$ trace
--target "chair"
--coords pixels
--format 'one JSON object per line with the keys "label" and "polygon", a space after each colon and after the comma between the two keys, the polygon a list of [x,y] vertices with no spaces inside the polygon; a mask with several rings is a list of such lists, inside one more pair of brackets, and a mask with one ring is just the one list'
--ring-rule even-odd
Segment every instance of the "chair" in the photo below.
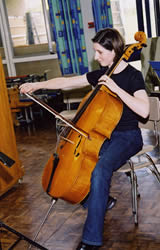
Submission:
{"label": "chair", "polygon": [[[131,184],[132,206],[132,211],[134,216],[134,220],[136,225],[138,224],[138,203],[137,205],[139,195],[138,192],[137,176],[135,171],[139,169],[145,168],[149,168],[149,169],[155,176],[160,183],[160,174],[155,164],[157,163],[158,159],[159,158],[151,156],[151,154],[157,146],[159,146],[158,124],[160,120],[160,108],[159,99],[156,97],[149,97],[150,105],[150,113],[148,121],[144,124],[143,123],[139,123],[139,125],[142,130],[142,135],[143,135],[146,129],[153,130],[153,131],[155,142],[154,144],[144,144],[144,145],[141,151],[127,161],[127,163],[120,168],[117,172],[121,172],[126,174],[130,179]],[[68,119],[72,119],[73,118],[75,114],[75,110],[70,110],[69,114],[67,110],[67,114],[64,116]],[[57,121],[57,135],[60,133],[61,129],[64,125],[58,120]],[[64,111],[60,114],[64,115],[62,113],[66,111]]]}
{"label": "chair", "polygon": [[63,96],[63,100],[66,105],[67,110],[71,110],[73,109],[72,106],[76,106],[77,109],[77,107],[87,93],[92,90],[92,87],[88,85],[87,86],[76,88],[68,88],[62,89]]}
{"label": "chair", "polygon": [[156,166],[156,164],[158,160],[158,158],[154,157],[151,156],[151,152],[153,152],[156,147],[159,146],[158,123],[160,120],[160,108],[159,99],[156,97],[149,97],[150,105],[150,114],[147,123],[143,124],[144,123],[139,123],[139,127],[141,128],[142,132],[142,136],[146,129],[153,130],[154,135],[155,143],[150,145],[145,143],[141,151],[131,158],[130,158],[128,162],[120,168],[117,172],[122,172],[126,174],[126,175],[130,177],[131,185],[132,205],[132,210],[134,217],[135,224],[138,225],[138,197],[140,196],[138,193],[138,188],[136,170],[144,168],[149,168],[153,175],[154,174],[158,181],[159,183],[160,181],[160,174]]}
{"label": "chair", "polygon": [[9,88],[8,87],[8,92],[9,102],[12,114],[14,125],[17,126],[19,125],[19,122],[17,118],[17,113],[21,112],[24,108],[25,118],[26,123],[30,123],[31,120],[33,120],[33,115],[32,108],[33,102],[29,101],[25,101],[25,102],[20,101],[19,95],[19,91],[17,86]]}

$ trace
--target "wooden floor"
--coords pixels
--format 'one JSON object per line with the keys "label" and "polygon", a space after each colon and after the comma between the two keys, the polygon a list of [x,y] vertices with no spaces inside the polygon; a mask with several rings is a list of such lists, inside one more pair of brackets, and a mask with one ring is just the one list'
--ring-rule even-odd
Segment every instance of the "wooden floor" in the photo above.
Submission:
{"label": "wooden floor", "polygon": [[[56,139],[54,120],[49,119],[43,122],[39,121],[35,126],[35,131],[32,126],[30,130],[22,126],[16,129],[17,146],[19,152],[19,156],[25,168],[25,174],[22,183],[15,186],[0,199],[0,220],[17,231],[32,239],[33,239],[45,215],[51,204],[51,199],[43,190],[41,184],[41,178],[45,164],[54,150]],[[139,189],[141,196],[139,203],[139,225],[135,227],[131,209],[131,203],[130,184],[128,179],[124,173],[115,173],[113,177],[111,191],[112,195],[118,199],[116,207],[106,214],[104,230],[104,244],[101,250],[156,250],[160,249],[160,185],[152,174],[144,169],[137,172],[138,177]],[[49,217],[35,241],[49,250],[74,250],[81,238],[81,234],[86,215],[86,211],[79,205],[72,205],[62,200],[58,200],[51,210]],[[2,249],[9,249],[10,244],[14,242],[17,237],[13,234],[5,231],[0,233],[0,238],[2,242]],[[28,242],[22,241],[13,249],[21,250],[28,249]],[[154,155],[158,155],[157,150]],[[32,249],[36,249],[34,246]]]}

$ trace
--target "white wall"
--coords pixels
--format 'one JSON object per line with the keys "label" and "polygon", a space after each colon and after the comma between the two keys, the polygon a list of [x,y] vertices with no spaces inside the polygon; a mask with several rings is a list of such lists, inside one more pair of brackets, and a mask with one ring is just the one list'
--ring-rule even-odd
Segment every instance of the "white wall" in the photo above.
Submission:
{"label": "white wall", "polygon": [[[125,31],[125,38],[127,43],[131,43],[134,42],[134,32],[135,34],[138,30],[137,16],[136,9],[136,0],[118,0],[120,4],[121,14],[123,24]],[[154,6],[153,0],[149,0],[150,10],[151,19],[152,35],[154,37],[156,36],[155,25]],[[147,33],[146,20],[145,6],[144,3],[146,1],[142,1],[143,10],[144,28],[146,33]],[[111,0],[111,2],[114,1],[116,0]]]}
{"label": "white wall", "polygon": [[83,20],[84,32],[86,44],[87,55],[88,59],[89,69],[90,71],[92,67],[92,64],[94,56],[93,45],[91,39],[94,37],[95,33],[95,28],[88,28],[88,23],[90,22],[94,22],[94,20],[93,16],[91,0],[81,0],[80,2],[81,6],[82,16]]}

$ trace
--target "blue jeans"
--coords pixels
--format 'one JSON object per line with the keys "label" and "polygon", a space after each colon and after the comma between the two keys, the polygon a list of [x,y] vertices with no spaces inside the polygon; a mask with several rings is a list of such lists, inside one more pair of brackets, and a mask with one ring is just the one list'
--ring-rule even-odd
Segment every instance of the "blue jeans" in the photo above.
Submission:
{"label": "blue jeans", "polygon": [[83,231],[82,240],[85,243],[91,245],[95,245],[99,246],[102,245],[103,235],[104,219],[106,212],[106,208],[108,200],[109,192],[111,181],[112,176],[114,171],[118,170],[130,157],[134,155],[142,149],[143,143],[140,128],[135,130],[121,131],[114,131],[112,134],[111,139],[106,139],[101,148],[99,155],[99,159],[92,173],[91,180],[91,186],[89,196],[87,200],[83,206],[88,208],[88,213],[84,227]]}

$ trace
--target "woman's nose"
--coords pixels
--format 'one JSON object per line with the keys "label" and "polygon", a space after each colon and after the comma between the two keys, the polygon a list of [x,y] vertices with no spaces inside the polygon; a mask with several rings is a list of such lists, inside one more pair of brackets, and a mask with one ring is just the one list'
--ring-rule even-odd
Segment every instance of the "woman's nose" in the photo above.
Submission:
{"label": "woman's nose", "polygon": [[95,53],[94,58],[96,60],[98,60],[98,53]]}

